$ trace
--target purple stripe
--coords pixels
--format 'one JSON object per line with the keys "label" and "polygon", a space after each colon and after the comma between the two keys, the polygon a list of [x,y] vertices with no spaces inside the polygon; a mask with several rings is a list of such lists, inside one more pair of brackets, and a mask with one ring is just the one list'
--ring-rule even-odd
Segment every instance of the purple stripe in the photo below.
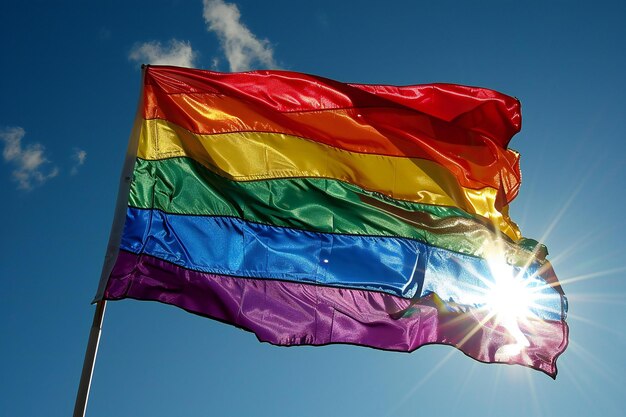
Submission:
{"label": "purple stripe", "polygon": [[187,270],[157,258],[120,251],[118,259],[109,279],[104,298],[110,300],[129,298],[158,301],[180,307],[186,310],[232,324],[255,333],[260,341],[281,345],[348,343],[389,350],[412,351],[426,344],[438,343],[455,346],[469,356],[479,361],[518,364],[541,370],[552,377],[556,376],[556,358],[566,349],[568,328],[565,322],[537,320],[518,324],[530,343],[519,355],[505,357],[502,352],[514,341],[508,331],[491,320],[480,325],[486,314],[480,310],[461,311],[443,302],[434,294],[413,301],[383,293],[270,280],[229,277]]}

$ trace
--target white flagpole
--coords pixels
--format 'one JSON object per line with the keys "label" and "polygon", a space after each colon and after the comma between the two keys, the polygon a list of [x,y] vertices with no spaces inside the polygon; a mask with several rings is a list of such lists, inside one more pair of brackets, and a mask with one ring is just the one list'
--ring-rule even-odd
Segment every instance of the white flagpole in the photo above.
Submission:
{"label": "white flagpole", "polygon": [[136,158],[141,128],[143,104],[143,89],[146,65],[142,65],[142,76],[139,102],[132,131],[130,136],[119,186],[114,217],[99,285],[94,301],[96,308],[87,346],[79,385],[76,399],[73,417],[84,417],[86,410],[94,367],[101,333],[106,304],[104,294],[107,282],[117,258],[124,225],[134,166]]}
{"label": "white flagpole", "polygon": [[101,332],[104,315],[106,307],[106,300],[101,300],[96,303],[96,308],[89,336],[88,344],[86,350],[83,366],[74,409],[73,417],[83,417],[85,416],[92,377],[95,364]]}

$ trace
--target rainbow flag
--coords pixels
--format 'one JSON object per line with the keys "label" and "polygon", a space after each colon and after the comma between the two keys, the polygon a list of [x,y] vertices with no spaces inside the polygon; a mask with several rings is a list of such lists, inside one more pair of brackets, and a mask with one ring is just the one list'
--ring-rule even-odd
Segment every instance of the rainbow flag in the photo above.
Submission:
{"label": "rainbow flag", "polygon": [[508,205],[516,197],[520,184],[519,155],[507,145],[522,124],[518,100],[488,89],[447,84],[403,86],[347,84],[311,75],[281,71],[226,73],[162,66],[144,67],[141,101],[131,140],[118,203],[118,211],[96,300],[138,299],[159,301],[249,330],[262,341],[278,345],[347,343],[397,351],[411,351],[428,344],[450,344],[478,361],[520,364],[557,376],[556,360],[568,344],[567,301],[547,259],[544,245],[522,237],[517,226],[508,216]]}

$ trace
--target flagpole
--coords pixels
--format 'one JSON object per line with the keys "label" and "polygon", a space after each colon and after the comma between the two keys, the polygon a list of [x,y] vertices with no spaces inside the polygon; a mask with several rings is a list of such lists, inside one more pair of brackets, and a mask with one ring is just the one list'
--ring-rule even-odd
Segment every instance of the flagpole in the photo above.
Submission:
{"label": "flagpole", "polygon": [[96,359],[101,332],[104,315],[106,307],[106,300],[101,300],[96,303],[96,308],[89,336],[88,344],[86,350],[81,376],[74,409],[73,417],[84,417],[85,415],[92,377]]}
{"label": "flagpole", "polygon": [[104,294],[108,280],[117,259],[126,216],[126,212],[135,162],[136,161],[139,138],[141,130],[144,98],[143,90],[145,74],[147,66],[142,65],[142,75],[140,99],[138,105],[132,131],[130,136],[120,179],[114,216],[99,284],[93,303],[97,304],[87,346],[74,409],[73,417],[85,417],[86,410],[94,367],[99,343],[106,304]]}

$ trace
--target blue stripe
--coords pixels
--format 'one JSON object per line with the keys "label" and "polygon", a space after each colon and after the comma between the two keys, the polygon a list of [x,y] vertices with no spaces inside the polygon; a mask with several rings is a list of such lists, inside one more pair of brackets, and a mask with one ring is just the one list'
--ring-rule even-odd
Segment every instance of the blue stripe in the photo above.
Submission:
{"label": "blue stripe", "polygon": [[[464,305],[477,306],[484,302],[484,296],[487,286],[479,277],[490,282],[494,281],[486,260],[449,251],[409,239],[320,233],[259,224],[228,217],[192,216],[167,214],[160,211],[129,208],[120,249],[139,254],[145,253],[188,269],[217,274],[256,278],[263,278],[385,292],[407,298],[435,293],[444,300]],[[543,319],[559,320],[563,317],[561,296],[553,288],[544,288],[537,303],[542,307],[533,312]],[[530,281],[530,288],[546,284],[541,278],[535,277],[538,265],[534,264],[524,273]]]}

